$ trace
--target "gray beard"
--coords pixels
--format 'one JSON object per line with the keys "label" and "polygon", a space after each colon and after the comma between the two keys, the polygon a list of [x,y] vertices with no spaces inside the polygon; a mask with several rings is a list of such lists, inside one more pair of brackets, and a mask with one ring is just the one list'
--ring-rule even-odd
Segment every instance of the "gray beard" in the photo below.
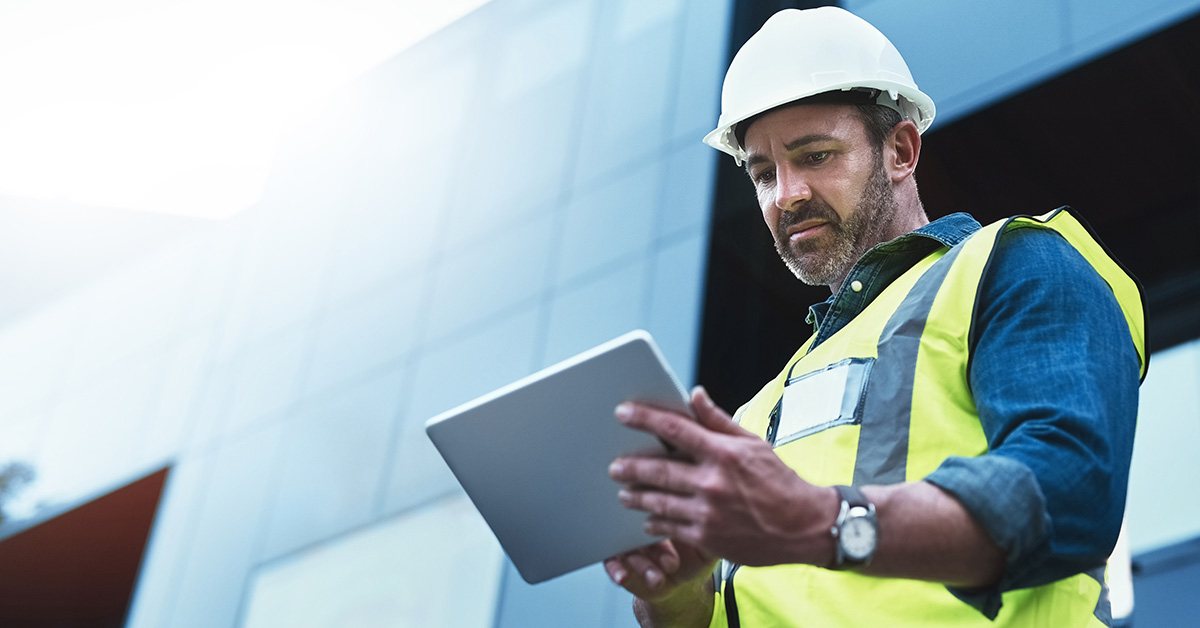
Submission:
{"label": "gray beard", "polygon": [[[782,211],[775,232],[776,250],[785,264],[797,278],[809,285],[830,285],[844,278],[850,269],[867,250],[884,240],[888,225],[898,212],[898,205],[883,168],[882,156],[877,153],[874,171],[865,186],[858,204],[854,211],[843,221],[833,209],[819,199],[814,199],[803,206],[799,212]],[[809,219],[826,220],[831,232],[810,240],[790,241],[787,231],[791,226]]]}

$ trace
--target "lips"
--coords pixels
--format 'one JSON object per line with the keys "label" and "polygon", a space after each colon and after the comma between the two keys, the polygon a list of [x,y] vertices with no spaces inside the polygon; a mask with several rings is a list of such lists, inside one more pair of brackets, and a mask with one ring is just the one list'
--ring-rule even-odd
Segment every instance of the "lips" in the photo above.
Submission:
{"label": "lips", "polygon": [[795,225],[788,230],[788,234],[789,240],[794,242],[814,235],[819,232],[822,228],[826,227],[828,223],[822,220],[808,220]]}

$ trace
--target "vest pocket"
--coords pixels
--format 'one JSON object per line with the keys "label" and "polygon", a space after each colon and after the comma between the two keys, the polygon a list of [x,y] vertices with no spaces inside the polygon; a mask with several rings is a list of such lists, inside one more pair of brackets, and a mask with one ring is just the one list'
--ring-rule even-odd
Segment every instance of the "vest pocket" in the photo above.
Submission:
{"label": "vest pocket", "polygon": [[779,447],[798,439],[836,426],[861,423],[863,400],[875,358],[848,358],[814,371],[795,376],[789,372],[780,403],[773,445]]}

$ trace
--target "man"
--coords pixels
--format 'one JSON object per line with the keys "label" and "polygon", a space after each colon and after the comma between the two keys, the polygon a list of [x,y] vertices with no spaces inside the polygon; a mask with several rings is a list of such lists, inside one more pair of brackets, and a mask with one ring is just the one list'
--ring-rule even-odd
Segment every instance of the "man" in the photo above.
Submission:
{"label": "man", "polygon": [[656,434],[680,449],[681,457],[619,459],[609,468],[624,506],[649,513],[647,531],[668,540],[605,561],[610,578],[636,595],[635,613],[643,626],[1102,626],[1110,623],[1103,568],[1121,527],[1139,384],[1145,370],[1140,290],[1067,210],[982,227],[963,213],[928,222],[913,176],[934,103],[917,89],[901,56],[879,31],[840,8],[780,11],[739,51],[725,77],[721,121],[705,141],[744,162],[782,260],[804,282],[829,285],[834,296],[809,311],[815,334],[762,390],[731,418],[698,389],[692,395],[694,419],[628,403],[616,410],[621,423]]}

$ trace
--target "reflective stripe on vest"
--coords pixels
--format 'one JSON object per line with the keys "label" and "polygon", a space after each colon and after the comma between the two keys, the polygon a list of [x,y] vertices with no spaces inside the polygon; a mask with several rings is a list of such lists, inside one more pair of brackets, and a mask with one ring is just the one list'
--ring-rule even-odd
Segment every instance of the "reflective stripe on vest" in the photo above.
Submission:
{"label": "reflective stripe on vest", "polygon": [[[807,341],[780,374],[738,412],[741,425],[752,432],[768,434],[773,410],[781,400],[789,375],[815,372],[850,358],[874,361],[857,418],[786,442],[779,440],[776,452],[791,467],[813,484],[885,484],[919,480],[933,471],[947,456],[978,456],[988,449],[967,382],[977,290],[1002,232],[1015,227],[1051,228],[1071,243],[1108,283],[1124,313],[1145,375],[1144,324],[1140,286],[1112,260],[1079,220],[1063,208],[1039,217],[1019,217],[991,224],[950,250],[944,247],[924,258],[885,289],[853,320],[815,348]],[[1095,574],[1080,574],[1044,586],[1005,593],[1003,608],[994,623],[935,583],[875,578],[803,565],[783,565],[763,568],[740,567],[736,571],[736,612],[742,626],[1081,626],[1102,626],[1108,624],[1108,607],[1102,579]],[[725,602],[718,591],[713,626],[726,626]]]}

